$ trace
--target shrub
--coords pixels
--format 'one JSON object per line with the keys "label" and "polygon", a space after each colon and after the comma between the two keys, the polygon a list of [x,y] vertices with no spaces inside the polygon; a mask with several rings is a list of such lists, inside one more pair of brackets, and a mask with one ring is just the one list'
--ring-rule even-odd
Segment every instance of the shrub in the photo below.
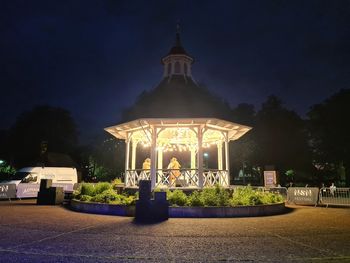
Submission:
{"label": "shrub", "polygon": [[185,206],[187,203],[187,197],[185,193],[183,191],[179,190],[174,190],[173,192],[169,191],[167,193],[167,198],[170,204],[170,205],[177,206]]}
{"label": "shrub", "polygon": [[117,189],[118,186],[124,183],[122,181],[120,178],[116,178],[111,182],[112,186],[113,189]]}
{"label": "shrub", "polygon": [[95,194],[95,188],[93,184],[89,183],[82,183],[81,187],[80,188],[80,193],[81,195],[85,195],[94,196]]}
{"label": "shrub", "polygon": [[190,206],[203,206],[204,204],[202,198],[201,193],[197,191],[194,191],[188,198],[188,200],[187,205]]}
{"label": "shrub", "polygon": [[91,201],[91,199],[92,197],[88,195],[81,195],[79,199],[80,201],[84,201],[87,202]]}
{"label": "shrub", "polygon": [[216,184],[215,188],[205,188],[202,192],[201,194],[204,206],[227,206],[229,203],[229,195],[227,191],[223,188],[217,185]]}
{"label": "shrub", "polygon": [[112,190],[112,185],[110,183],[106,182],[99,182],[101,183],[97,183],[94,188],[95,188],[95,193],[93,194],[97,195],[102,193],[107,190]]}
{"label": "shrub", "polygon": [[128,196],[120,195],[119,194],[120,198],[119,200],[111,201],[110,203],[114,204],[129,205],[135,205],[136,200],[135,197],[136,196]]}
{"label": "shrub", "polygon": [[118,197],[114,190],[110,189],[108,190],[106,190],[101,193],[98,194],[92,197],[91,200],[93,202],[105,203],[109,203],[111,200],[115,200],[119,198]]}
{"label": "shrub", "polygon": [[257,190],[253,190],[250,186],[246,186],[248,187],[237,188],[234,192],[231,199],[229,201],[229,205],[231,206],[246,205],[252,205],[271,204],[281,202],[283,201],[283,197],[281,195]]}

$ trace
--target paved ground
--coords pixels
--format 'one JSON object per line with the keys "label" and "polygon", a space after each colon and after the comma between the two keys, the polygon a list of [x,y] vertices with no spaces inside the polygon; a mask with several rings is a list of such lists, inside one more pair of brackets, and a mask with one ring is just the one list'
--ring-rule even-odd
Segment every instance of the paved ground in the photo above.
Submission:
{"label": "paved ground", "polygon": [[63,207],[35,206],[32,201],[17,201],[13,202],[0,202],[0,262],[219,262],[224,261],[239,262],[350,262],[350,209],[332,208],[294,207],[293,211],[287,214],[276,216],[253,218],[213,219],[171,219],[163,223],[151,225],[141,225],[133,223],[132,218],[85,214],[73,212]]}

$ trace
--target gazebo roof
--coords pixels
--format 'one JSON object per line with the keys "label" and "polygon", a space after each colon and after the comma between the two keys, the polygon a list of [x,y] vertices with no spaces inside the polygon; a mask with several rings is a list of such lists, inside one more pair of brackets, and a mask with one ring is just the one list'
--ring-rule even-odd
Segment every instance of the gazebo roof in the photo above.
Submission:
{"label": "gazebo roof", "polygon": [[252,129],[251,127],[216,118],[141,118],[143,119],[138,119],[128,122],[119,124],[114,126],[106,127],[105,130],[117,138],[122,139],[127,139],[127,134],[131,132],[141,131],[145,131],[152,126],[155,126],[161,128],[188,128],[197,127],[202,125],[209,130],[215,130],[225,132],[227,132],[228,136],[228,140],[236,140]]}

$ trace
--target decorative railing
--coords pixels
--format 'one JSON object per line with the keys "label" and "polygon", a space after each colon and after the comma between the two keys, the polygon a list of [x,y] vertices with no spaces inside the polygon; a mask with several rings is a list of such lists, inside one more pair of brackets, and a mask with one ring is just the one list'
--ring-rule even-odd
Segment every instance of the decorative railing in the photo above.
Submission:
{"label": "decorative railing", "polygon": [[[180,187],[199,188],[199,180],[198,169],[156,169],[156,187]],[[203,186],[213,186],[217,184],[221,186],[229,186],[229,179],[228,170],[204,169],[203,174]],[[138,186],[138,182],[141,180],[151,180],[150,170],[137,169],[135,170],[127,170],[125,178],[125,186]]]}
{"label": "decorative railing", "polygon": [[214,186],[217,184],[221,186],[225,186],[226,187],[230,185],[230,182],[228,172],[227,170],[207,169],[206,168],[203,172],[204,180],[204,186]]}

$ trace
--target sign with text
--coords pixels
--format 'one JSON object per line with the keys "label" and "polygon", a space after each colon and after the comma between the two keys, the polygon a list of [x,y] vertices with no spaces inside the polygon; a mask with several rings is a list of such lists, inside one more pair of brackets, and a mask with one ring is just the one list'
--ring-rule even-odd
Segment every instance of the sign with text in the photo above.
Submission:
{"label": "sign with text", "polygon": [[24,184],[19,184],[17,187],[17,198],[36,198],[40,188],[40,185],[38,184],[32,184],[22,183]]}
{"label": "sign with text", "polygon": [[[40,189],[40,184],[32,184],[22,183],[17,186],[17,197],[20,198],[36,198]],[[52,187],[62,187],[65,192],[73,192],[73,184],[61,183],[56,183],[52,184]]]}
{"label": "sign with text", "polygon": [[289,187],[287,193],[287,201],[290,203],[298,204],[303,205],[316,205],[318,200],[319,190],[319,188],[299,187]]}
{"label": "sign with text", "polygon": [[264,171],[264,185],[266,188],[275,187],[276,187],[276,181],[277,183],[276,176],[276,171]]}
{"label": "sign with text", "polygon": [[16,198],[16,184],[0,184],[0,199],[12,199]]}

